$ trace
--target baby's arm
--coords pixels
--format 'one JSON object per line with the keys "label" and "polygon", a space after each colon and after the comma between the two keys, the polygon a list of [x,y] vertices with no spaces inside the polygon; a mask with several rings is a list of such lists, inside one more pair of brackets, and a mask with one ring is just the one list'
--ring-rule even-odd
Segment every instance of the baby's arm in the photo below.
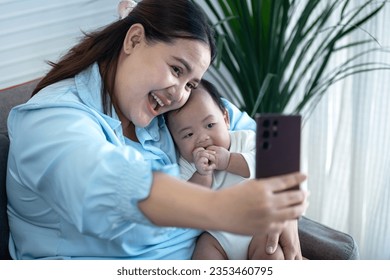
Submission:
{"label": "baby's arm", "polygon": [[245,178],[249,178],[250,174],[249,168],[247,162],[243,156],[239,153],[230,153],[230,157],[229,164],[226,170],[229,172],[239,175]]}
{"label": "baby's arm", "polygon": [[245,178],[249,178],[250,172],[247,161],[245,159],[240,153],[231,152],[224,148],[217,146],[211,146],[206,149],[215,153],[213,158],[209,159],[215,164],[217,170],[224,170],[231,173],[238,175]]}

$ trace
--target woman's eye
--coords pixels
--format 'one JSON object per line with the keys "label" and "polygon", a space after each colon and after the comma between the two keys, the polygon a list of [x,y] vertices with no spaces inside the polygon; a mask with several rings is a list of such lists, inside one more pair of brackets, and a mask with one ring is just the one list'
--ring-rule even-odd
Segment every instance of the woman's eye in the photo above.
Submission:
{"label": "woman's eye", "polygon": [[189,88],[191,90],[196,88],[196,85],[189,83],[186,84],[187,88]]}
{"label": "woman's eye", "polygon": [[175,66],[172,66],[173,71],[174,71],[177,76],[180,76],[181,72],[180,68]]}

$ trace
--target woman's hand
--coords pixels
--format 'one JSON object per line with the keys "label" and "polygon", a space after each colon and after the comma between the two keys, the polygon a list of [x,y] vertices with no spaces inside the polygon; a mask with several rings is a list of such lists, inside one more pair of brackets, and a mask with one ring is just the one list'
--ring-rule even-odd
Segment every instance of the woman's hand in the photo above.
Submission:
{"label": "woman's hand", "polygon": [[[251,235],[258,234],[270,234],[284,231],[285,222],[296,219],[306,210],[306,192],[300,190],[284,191],[303,182],[306,177],[300,173],[295,173],[286,175],[264,179],[256,180],[247,180],[235,186],[217,191],[211,208],[210,215],[216,214],[215,221],[222,223],[218,227],[218,224],[213,225],[221,229],[232,232]],[[285,245],[289,243],[286,240]]]}
{"label": "woman's hand", "polygon": [[287,222],[286,221],[286,226],[281,233],[282,234],[276,233],[268,235],[267,240],[265,251],[269,254],[272,255],[278,247],[279,244],[283,252],[284,258],[287,260],[301,260],[302,256],[299,238],[298,233],[298,220],[292,220]]}

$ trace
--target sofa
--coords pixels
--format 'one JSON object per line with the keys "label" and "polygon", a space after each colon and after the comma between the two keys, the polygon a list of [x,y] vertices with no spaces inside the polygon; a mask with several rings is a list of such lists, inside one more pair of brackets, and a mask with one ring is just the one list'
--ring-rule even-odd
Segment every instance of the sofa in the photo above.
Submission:
{"label": "sofa", "polygon": [[[333,229],[305,217],[301,217],[299,221],[299,236],[303,255],[309,259],[334,260],[350,260],[359,258],[358,248],[353,238],[347,234]],[[7,213],[6,179],[7,161],[9,145],[9,140],[7,130],[7,118],[11,108],[28,100],[39,79],[31,81],[12,87],[0,90],[0,259],[11,259],[8,248],[9,232]]]}
{"label": "sofa", "polygon": [[0,259],[10,259],[8,248],[9,229],[6,206],[7,205],[6,188],[6,173],[9,142],[7,130],[7,118],[11,108],[28,100],[32,92],[39,80],[38,79],[5,89],[0,90]]}

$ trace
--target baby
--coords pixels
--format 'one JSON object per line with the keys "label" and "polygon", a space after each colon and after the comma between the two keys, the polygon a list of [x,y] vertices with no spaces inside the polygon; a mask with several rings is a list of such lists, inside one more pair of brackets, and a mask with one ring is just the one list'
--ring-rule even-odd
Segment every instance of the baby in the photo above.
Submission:
{"label": "baby", "polygon": [[[225,188],[248,178],[254,178],[255,172],[255,160],[256,136],[255,132],[246,130],[238,131],[229,131],[229,115],[223,104],[221,97],[214,85],[206,80],[202,80],[198,87],[193,90],[186,104],[180,109],[169,112],[166,116],[167,124],[180,154],[179,164],[182,178],[189,181],[214,189]],[[210,231],[202,234],[199,238],[192,259],[284,259],[283,253],[279,245],[274,255],[265,253],[266,241],[267,236],[264,234],[252,237],[217,231]]]}

